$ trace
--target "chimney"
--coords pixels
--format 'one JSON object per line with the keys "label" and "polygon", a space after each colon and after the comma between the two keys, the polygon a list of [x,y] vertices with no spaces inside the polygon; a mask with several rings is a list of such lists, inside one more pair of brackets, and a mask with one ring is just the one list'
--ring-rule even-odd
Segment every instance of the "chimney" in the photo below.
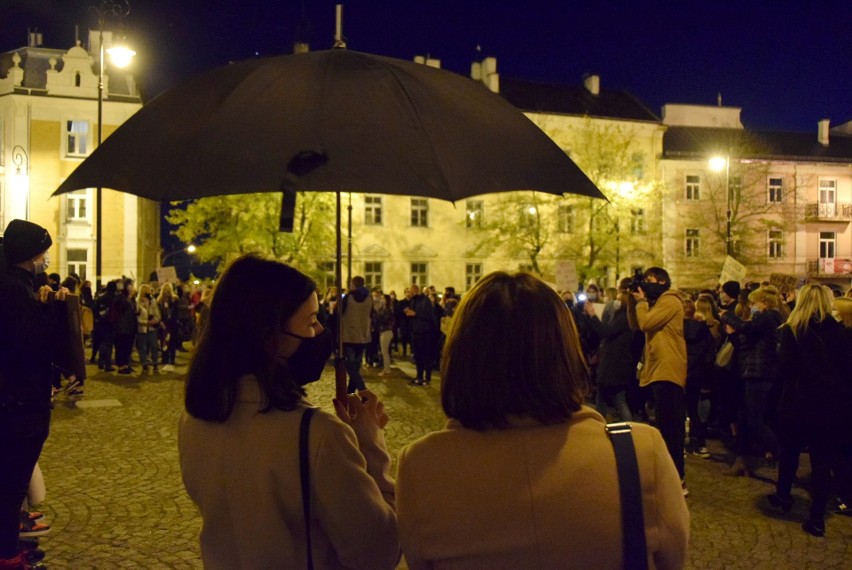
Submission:
{"label": "chimney", "polygon": [[414,62],[419,64],[423,64],[427,66],[439,69],[441,68],[441,60],[432,58],[428,54],[425,56],[414,56]]}
{"label": "chimney", "polygon": [[584,86],[591,94],[596,96],[599,95],[600,89],[600,76],[593,74],[587,74],[583,76]]}
{"label": "chimney", "polygon": [[821,145],[825,146],[829,146],[829,129],[830,119],[824,119],[818,122],[818,141]]}

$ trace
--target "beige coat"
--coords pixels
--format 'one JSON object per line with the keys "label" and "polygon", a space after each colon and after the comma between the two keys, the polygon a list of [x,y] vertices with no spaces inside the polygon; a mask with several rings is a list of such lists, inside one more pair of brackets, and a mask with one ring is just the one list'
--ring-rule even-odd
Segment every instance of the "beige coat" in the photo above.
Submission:
{"label": "beige coat", "polygon": [[[275,411],[259,414],[259,390],[252,376],[242,378],[240,399],[230,418],[222,424],[198,420],[185,413],[180,417],[179,434],[180,463],[185,487],[202,514],[201,551],[205,568],[237,569],[306,568],[306,552],[299,469],[298,436],[303,407],[291,412]],[[311,421],[309,447],[312,490],[312,537],[315,568],[394,568],[399,558],[397,522],[394,510],[394,483],[389,476],[390,458],[380,435],[376,445],[370,437],[357,438],[354,430],[334,416],[318,409]]]}
{"label": "beige coat", "polygon": [[[622,568],[622,540],[618,481],[613,448],[605,432],[603,417],[586,406],[567,423],[547,427],[531,420],[516,420],[509,429],[478,432],[464,428],[452,419],[444,430],[426,436],[405,448],[400,456],[397,483],[397,503],[403,551],[410,568],[476,569]],[[686,560],[689,522],[679,477],[658,430],[647,425],[633,424],[643,495],[645,525],[650,568],[682,568]]]}
{"label": "beige coat", "polygon": [[671,381],[685,388],[687,372],[687,353],[683,329],[684,311],[681,296],[676,291],[668,290],[661,295],[652,308],[644,300],[635,304],[635,313],[638,329],[645,333],[645,342],[643,362],[639,378],[641,387],[656,381]]}

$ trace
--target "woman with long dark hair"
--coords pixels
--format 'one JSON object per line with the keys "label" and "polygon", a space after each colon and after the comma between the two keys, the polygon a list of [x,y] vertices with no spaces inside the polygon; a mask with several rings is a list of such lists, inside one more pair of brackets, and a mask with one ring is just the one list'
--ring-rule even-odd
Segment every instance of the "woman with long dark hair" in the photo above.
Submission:
{"label": "woman with long dark hair", "polygon": [[[185,405],[179,428],[180,463],[185,487],[202,514],[201,553],[206,568],[304,568],[312,562],[320,568],[394,568],[399,558],[393,482],[389,475],[390,461],[381,430],[388,421],[381,403],[368,391],[351,396],[347,402],[334,401],[338,417],[318,409],[307,420],[307,479],[300,475],[300,424],[311,405],[305,398],[304,384],[318,380],[332,349],[331,337],[317,320],[318,302],[314,281],[289,265],[246,255],[234,261],[219,280],[210,303],[209,320],[201,332],[188,372]],[[309,485],[307,514],[302,497],[303,483]]]}
{"label": "woman with long dark hair", "polygon": [[[400,456],[398,476],[400,536],[409,568],[620,568],[629,563],[623,556],[621,508],[634,504],[621,505],[615,454],[601,414],[583,405],[589,377],[580,346],[577,330],[567,306],[547,284],[530,274],[496,272],[478,281],[458,306],[447,339],[441,369],[441,402],[449,421],[444,430],[426,436],[407,447]],[[641,484],[644,525],[649,566],[659,568],[680,568],[685,564],[689,524],[680,478],[661,435],[654,427],[636,423],[631,426]]]}

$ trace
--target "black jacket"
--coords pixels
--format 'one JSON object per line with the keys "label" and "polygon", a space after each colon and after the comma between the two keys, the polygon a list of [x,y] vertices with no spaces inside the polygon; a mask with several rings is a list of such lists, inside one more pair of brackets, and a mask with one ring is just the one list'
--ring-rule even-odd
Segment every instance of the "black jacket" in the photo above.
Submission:
{"label": "black jacket", "polygon": [[716,342],[706,322],[694,319],[684,319],[684,334],[687,350],[687,384],[691,379],[700,381],[712,368],[716,350]]}
{"label": "black jacket", "polygon": [[51,370],[55,351],[59,320],[57,303],[40,303],[33,289],[33,274],[18,267],[11,267],[0,275],[0,404],[28,411],[43,411],[49,409],[51,394]]}
{"label": "black jacket", "polygon": [[779,378],[781,382],[781,397],[778,412],[778,420],[790,427],[816,431],[847,445],[852,444],[852,372],[852,329],[847,328],[828,316],[823,322],[811,321],[806,331],[795,337],[788,326],[782,327],[780,334],[780,359]]}
{"label": "black jacket", "polygon": [[604,388],[626,387],[636,374],[636,364],[638,360],[634,358],[632,347],[635,331],[631,330],[628,323],[626,305],[615,312],[607,323],[603,323],[597,316],[588,319],[588,324],[600,340],[599,359],[596,375],[598,386]]}
{"label": "black jacket", "polygon": [[773,380],[777,377],[778,365],[778,330],[784,319],[780,312],[768,309],[756,313],[750,321],[743,321],[730,312],[725,313],[721,318],[722,322],[734,328],[737,334],[733,336],[732,341],[736,347],[740,376],[743,380]]}

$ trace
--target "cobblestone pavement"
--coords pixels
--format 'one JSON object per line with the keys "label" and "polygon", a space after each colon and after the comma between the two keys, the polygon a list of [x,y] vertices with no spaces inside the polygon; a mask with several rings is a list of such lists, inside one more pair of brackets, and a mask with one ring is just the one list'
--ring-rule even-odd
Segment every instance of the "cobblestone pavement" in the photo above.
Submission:
{"label": "cobblestone pavement", "polygon": [[[182,374],[185,370],[186,354],[180,353],[176,372],[128,377],[103,373],[90,366],[85,397],[78,401],[57,399],[51,433],[40,460],[47,486],[47,501],[41,506],[53,528],[51,534],[41,539],[49,568],[201,568],[197,540],[201,520],[181,485],[176,443],[177,418],[182,406]],[[790,515],[773,514],[764,498],[772,489],[773,471],[766,469],[762,479],[732,478],[720,476],[725,466],[720,445],[710,448],[716,453],[710,461],[689,456],[687,463],[692,534],[688,568],[852,568],[852,518],[832,516],[827,519],[827,536],[819,540],[804,533],[799,525],[806,513],[807,497],[802,489],[795,489],[796,504]],[[407,443],[432,430],[440,429],[445,421],[440,410],[437,381],[430,388],[411,387],[406,383],[414,369],[407,363],[400,363],[395,376],[381,379],[371,370],[366,377],[368,386],[384,400],[392,419],[387,429],[387,440],[393,454]],[[309,387],[311,401],[329,409],[334,386],[330,369],[321,381]]]}

